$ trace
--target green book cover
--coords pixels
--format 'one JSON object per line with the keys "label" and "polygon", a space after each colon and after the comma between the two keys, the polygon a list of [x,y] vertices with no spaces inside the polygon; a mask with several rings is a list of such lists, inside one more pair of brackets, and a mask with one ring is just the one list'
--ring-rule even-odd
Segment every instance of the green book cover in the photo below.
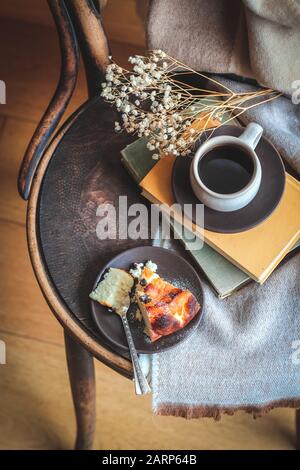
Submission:
{"label": "green book cover", "polygon": [[[201,249],[196,250],[193,248],[192,233],[185,228],[183,231],[179,223],[173,220],[171,224],[174,231],[181,240],[184,245],[201,269],[211,284],[219,298],[224,298],[251,281],[251,278],[245,273],[234,265],[204,242]],[[188,248],[191,246],[192,249]]]}
{"label": "green book cover", "polygon": [[[208,245],[204,243],[201,249],[197,250],[193,249],[193,234],[185,228],[183,231],[179,223],[173,220],[171,223],[172,228],[199,266],[213,287],[219,298],[223,299],[247,284],[252,280],[249,276],[221,255]],[[291,251],[299,247],[300,245],[300,240],[298,240]]]}
{"label": "green book cover", "polygon": [[130,173],[138,184],[144,177],[152,168],[155,165],[156,161],[152,159],[152,154],[155,153],[147,148],[147,139],[144,137],[142,137],[127,146],[126,148],[121,151],[122,159],[124,164]]}
{"label": "green book cover", "polygon": [[[172,227],[178,238],[186,247],[209,281],[219,298],[225,298],[252,280],[249,276],[226,259],[212,248],[205,243],[201,249],[197,250],[189,250],[189,244],[192,243],[191,238],[191,233],[186,228],[183,234],[179,224],[173,220]],[[138,184],[155,165],[156,161],[152,159],[152,153],[147,147],[147,140],[144,138],[140,138],[122,150],[122,161],[134,179]],[[300,239],[293,248],[294,249],[300,245]]]}

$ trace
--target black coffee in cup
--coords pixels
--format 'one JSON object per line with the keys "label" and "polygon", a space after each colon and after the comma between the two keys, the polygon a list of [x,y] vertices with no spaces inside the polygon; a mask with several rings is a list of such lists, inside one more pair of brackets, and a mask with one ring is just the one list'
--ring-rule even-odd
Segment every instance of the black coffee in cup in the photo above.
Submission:
{"label": "black coffee in cup", "polygon": [[251,180],[254,170],[254,164],[252,159],[244,148],[234,145],[221,145],[223,146],[218,146],[207,152],[201,159],[198,166],[198,172],[201,179],[205,186],[216,193],[229,194],[237,192],[243,189]]}

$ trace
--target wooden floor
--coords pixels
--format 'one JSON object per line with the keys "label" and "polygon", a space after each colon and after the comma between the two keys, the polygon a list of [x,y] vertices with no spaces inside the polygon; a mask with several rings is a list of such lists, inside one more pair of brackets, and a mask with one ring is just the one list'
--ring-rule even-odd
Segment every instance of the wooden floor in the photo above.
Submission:
{"label": "wooden floor", "polygon": [[[47,307],[34,278],[27,253],[25,234],[25,218],[26,204],[17,196],[16,181],[19,164],[29,139],[54,89],[58,74],[59,60],[55,32],[50,28],[6,20],[0,20],[0,79],[5,80],[7,88],[7,105],[0,105],[0,176],[0,339],[6,341],[7,353],[7,364],[0,366],[0,449],[70,449],[73,445],[75,426],[65,360],[62,330]],[[294,449],[294,412],[290,410],[277,410],[260,419],[254,420],[247,414],[239,413],[233,417],[225,417],[217,423],[210,419],[187,421],[180,418],[154,417],[151,412],[151,402],[149,397],[135,398],[132,384],[97,361],[97,432],[95,442],[95,449]],[[74,110],[86,97],[84,78],[81,73],[76,95],[68,112]],[[117,60],[123,62],[128,55],[134,51],[133,47],[114,44],[113,51]]]}

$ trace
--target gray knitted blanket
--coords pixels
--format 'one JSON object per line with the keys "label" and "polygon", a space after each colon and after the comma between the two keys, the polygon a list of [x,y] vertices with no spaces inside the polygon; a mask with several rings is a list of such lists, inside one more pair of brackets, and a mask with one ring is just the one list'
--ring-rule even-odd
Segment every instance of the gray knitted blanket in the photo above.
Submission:
{"label": "gray knitted blanket", "polygon": [[[300,407],[300,253],[274,272],[263,286],[252,283],[227,299],[218,300],[203,279],[205,299],[204,321],[190,338],[170,351],[155,355],[150,360],[153,394],[153,411],[158,414],[183,416],[188,418],[204,416],[218,417],[224,412],[231,414],[240,409],[259,414],[277,406]],[[160,48],[198,70],[220,73],[228,72],[254,78],[261,83],[292,95],[294,81],[299,79],[300,63],[298,49],[300,29],[299,24],[299,2],[295,0],[284,2],[273,0],[264,2],[229,0],[151,0],[147,24],[147,39],[149,48]],[[290,99],[282,97],[274,101],[250,110],[241,116],[244,123],[255,121],[264,126],[264,133],[278,149],[285,160],[300,176],[300,105],[293,104]],[[249,91],[250,86],[232,81],[223,81],[235,91]]]}
{"label": "gray knitted blanket", "polygon": [[195,69],[215,73],[233,73],[242,76],[255,78],[260,84],[282,91],[287,94],[291,95],[294,89],[295,82],[300,79],[300,57],[299,53],[300,33],[300,0],[163,0],[151,0],[147,24],[147,35],[148,45],[150,49],[160,48]]}
{"label": "gray knitted blanket", "polygon": [[[183,416],[187,418],[206,417],[219,417],[223,412],[233,414],[237,409],[259,414],[275,407],[300,407],[300,253],[276,270],[262,286],[252,283],[227,299],[219,300],[203,279],[203,285],[205,301],[204,320],[194,334],[184,342],[169,351],[151,356],[151,372],[153,395],[153,410],[155,414]],[[300,160],[299,105],[295,106],[286,98],[279,99],[245,113],[243,119],[245,123],[250,120],[260,123],[265,128],[265,133],[280,150],[285,160],[300,173]],[[247,91],[250,86],[227,81],[231,88]]]}

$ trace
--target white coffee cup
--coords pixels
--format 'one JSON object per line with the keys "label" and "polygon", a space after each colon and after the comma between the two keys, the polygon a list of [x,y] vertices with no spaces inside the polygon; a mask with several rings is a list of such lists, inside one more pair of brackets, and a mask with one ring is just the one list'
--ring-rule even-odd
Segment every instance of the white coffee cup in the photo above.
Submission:
{"label": "white coffee cup", "polygon": [[[210,138],[199,147],[193,159],[190,169],[190,180],[193,191],[196,196],[204,205],[217,211],[228,212],[234,211],[242,208],[249,204],[256,195],[260,187],[262,174],[260,162],[255,151],[255,149],[263,133],[263,128],[256,123],[249,123],[242,134],[238,137],[224,135]],[[244,164],[251,165],[251,171],[249,174],[249,180],[242,188],[237,191],[229,192],[218,192],[212,189],[204,183],[205,177],[205,171],[203,170],[201,175],[201,165],[206,160],[201,161],[206,156],[214,150],[230,153],[230,147],[232,152],[238,155],[239,150],[241,155],[235,158],[240,158],[239,164]],[[226,157],[224,160],[218,159],[221,164],[226,165]],[[216,174],[216,180],[221,178],[222,174]],[[244,163],[241,158],[245,159]]]}

